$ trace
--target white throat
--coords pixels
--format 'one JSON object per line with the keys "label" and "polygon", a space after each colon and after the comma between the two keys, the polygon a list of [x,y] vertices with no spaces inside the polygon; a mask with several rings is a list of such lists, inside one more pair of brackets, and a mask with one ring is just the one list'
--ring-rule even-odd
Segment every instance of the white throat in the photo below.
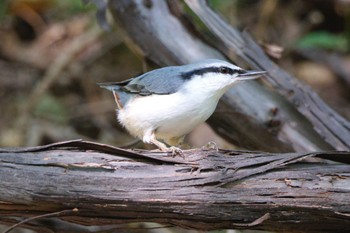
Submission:
{"label": "white throat", "polygon": [[185,95],[191,98],[187,101],[194,101],[195,99],[207,101],[213,100],[217,102],[227,90],[231,88],[235,83],[235,78],[224,74],[208,73],[201,76],[196,76],[187,81],[179,91],[180,93]]}

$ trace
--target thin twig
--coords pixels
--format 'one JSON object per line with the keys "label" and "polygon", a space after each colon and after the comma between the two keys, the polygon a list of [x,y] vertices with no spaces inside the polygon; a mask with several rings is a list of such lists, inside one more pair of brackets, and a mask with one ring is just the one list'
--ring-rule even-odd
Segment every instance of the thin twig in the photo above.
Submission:
{"label": "thin twig", "polygon": [[68,210],[64,210],[56,212],[40,215],[28,218],[24,220],[19,222],[19,223],[13,225],[4,231],[3,233],[8,233],[17,227],[21,225],[30,221],[38,219],[51,217],[55,217],[67,214],[75,213],[79,211],[77,208],[75,208]]}

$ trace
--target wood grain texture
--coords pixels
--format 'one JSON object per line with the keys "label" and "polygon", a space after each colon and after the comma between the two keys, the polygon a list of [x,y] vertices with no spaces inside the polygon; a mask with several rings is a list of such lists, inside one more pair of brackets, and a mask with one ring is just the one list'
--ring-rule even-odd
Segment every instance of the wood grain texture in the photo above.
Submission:
{"label": "wood grain texture", "polygon": [[213,10],[208,5],[206,1],[196,0],[185,0],[188,5],[204,23],[214,35],[219,43],[218,49],[224,54],[229,57],[242,59],[255,69],[259,69],[268,71],[266,78],[268,83],[281,95],[292,104],[294,108],[298,110],[301,114],[309,120],[315,130],[331,145],[338,150],[350,150],[350,122],[337,113],[332,109],[307,85],[298,80],[277,65],[267,56],[263,50],[252,38],[247,32],[241,32],[229,24]]}
{"label": "wood grain texture", "polygon": [[[245,151],[221,151],[196,149],[185,151],[185,158],[178,157],[174,158],[160,152],[137,152],[84,141],[69,141],[42,147],[0,151],[0,223],[11,224],[27,217],[59,211],[78,209],[50,220],[37,220],[27,223],[25,226],[48,231],[64,232],[64,226],[77,228],[86,230],[83,225],[90,226],[101,225],[115,229],[128,222],[154,222],[204,230],[231,228],[297,232],[343,232],[350,227],[350,165],[343,163],[308,162],[312,157],[337,158],[349,163],[350,152],[335,152],[271,154]],[[52,221],[59,221],[64,223],[58,231]]]}
{"label": "wood grain texture", "polygon": [[[301,112],[279,94],[254,81],[238,84],[227,92],[221,100],[215,113],[209,118],[208,122],[215,131],[229,141],[244,148],[274,152],[305,151],[314,151],[347,148],[338,144],[330,144],[335,141],[325,140],[323,134],[307,117],[308,112]],[[240,50],[234,50],[223,43],[217,42],[214,49],[203,40],[205,34],[195,30],[191,22],[183,17],[178,1],[131,1],[121,0],[115,1],[109,0],[109,8],[119,26],[125,33],[125,41],[136,53],[161,66],[179,64],[184,64],[207,58],[214,58],[225,59],[223,50],[219,53],[220,48],[227,48],[231,59],[242,55]],[[231,26],[225,24],[220,30],[228,32],[223,36],[233,39],[244,40],[236,37],[228,30]],[[208,14],[209,19],[222,19],[214,13]],[[265,59],[266,56],[260,57],[254,53],[256,60]],[[274,69],[264,69],[276,76]],[[298,82],[292,76],[287,76],[292,80],[288,82]],[[255,48],[248,50],[253,53]],[[215,32],[214,27],[208,27]],[[269,78],[265,79],[270,82]],[[200,16],[198,12],[194,11]]]}

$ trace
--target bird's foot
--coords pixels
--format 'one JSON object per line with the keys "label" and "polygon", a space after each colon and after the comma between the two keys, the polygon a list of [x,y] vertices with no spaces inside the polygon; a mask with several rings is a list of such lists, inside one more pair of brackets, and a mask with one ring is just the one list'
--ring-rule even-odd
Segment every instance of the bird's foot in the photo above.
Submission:
{"label": "bird's foot", "polygon": [[152,143],[158,147],[162,152],[166,152],[171,154],[173,157],[178,156],[182,156],[180,157],[184,158],[184,154],[182,150],[180,148],[172,146],[170,148],[168,147],[163,143],[157,140],[153,132],[151,135],[148,135],[144,136],[143,141],[147,143]]}
{"label": "bird's foot", "polygon": [[218,152],[219,149],[217,145],[214,141],[211,141],[209,142],[204,146],[201,147],[201,150],[206,151],[210,150],[214,150]]}
{"label": "bird's foot", "polygon": [[171,153],[172,157],[180,156],[180,157],[184,158],[184,154],[182,150],[181,149],[177,147],[171,146],[172,147],[168,148],[168,153]]}

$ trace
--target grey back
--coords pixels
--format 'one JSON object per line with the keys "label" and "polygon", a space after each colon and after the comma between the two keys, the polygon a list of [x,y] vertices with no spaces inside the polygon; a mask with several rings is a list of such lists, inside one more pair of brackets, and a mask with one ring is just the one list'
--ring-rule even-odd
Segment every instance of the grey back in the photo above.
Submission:
{"label": "grey back", "polygon": [[235,66],[227,62],[216,59],[207,59],[199,62],[181,66],[172,66],[156,69],[148,72],[137,77],[120,82],[108,83],[102,83],[98,84],[98,85],[111,91],[114,91],[120,95],[121,100],[123,104],[130,98],[136,95],[141,96],[146,96],[154,94],[160,95],[171,94],[177,92],[181,87],[189,78],[188,74],[193,72],[195,70],[202,69],[208,67],[216,66],[218,67],[223,65],[235,67]]}

